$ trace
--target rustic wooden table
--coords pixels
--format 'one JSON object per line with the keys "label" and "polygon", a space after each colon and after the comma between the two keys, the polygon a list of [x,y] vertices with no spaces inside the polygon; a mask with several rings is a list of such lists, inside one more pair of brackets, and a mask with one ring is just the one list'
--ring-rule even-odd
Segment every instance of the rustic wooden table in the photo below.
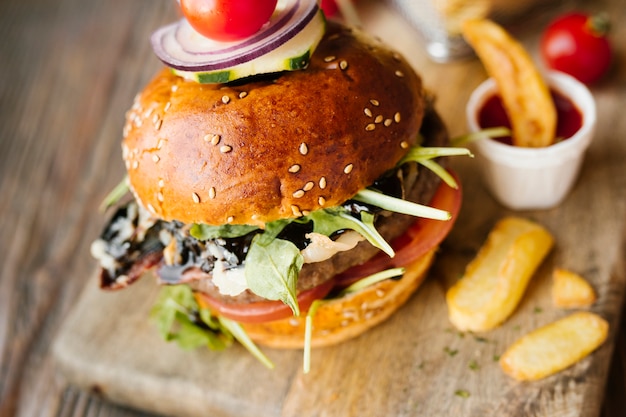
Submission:
{"label": "rustic wooden table", "polygon": [[[0,417],[21,416],[135,416],[148,414],[119,406],[77,388],[60,372],[52,356],[52,345],[67,316],[93,277],[94,263],[89,254],[89,243],[97,236],[105,220],[98,208],[101,199],[124,175],[119,143],[124,114],[136,93],[161,66],[149,47],[148,36],[155,28],[176,18],[174,0],[97,1],[89,0],[1,0],[0,5],[0,407]],[[626,101],[626,0],[604,0],[596,1],[554,1],[513,23],[511,28],[535,54],[538,31],[555,13],[576,8],[607,11],[615,23],[613,35],[616,57],[611,74],[592,89],[600,111],[598,135],[610,151],[596,150],[590,164],[610,164],[610,193],[615,199],[610,225],[618,225],[616,247],[595,249],[617,251],[618,259],[609,269],[603,292],[609,296],[603,311],[611,312],[612,334],[600,356],[612,357],[611,366],[603,366],[597,380],[606,385],[579,414],[558,413],[563,415],[616,417],[626,415],[626,325],[619,326],[624,279],[624,227],[626,175],[626,125],[622,110]],[[485,76],[479,63],[472,61],[443,65],[433,63],[415,46],[414,33],[398,16],[371,1],[360,0],[367,29],[393,43],[420,69],[426,83],[438,93],[438,106],[453,135],[465,132],[464,105],[471,89]],[[587,211],[577,221],[584,222],[595,214]],[[389,25],[389,18],[397,19],[397,25]],[[524,416],[524,409],[512,414]],[[532,414],[546,416],[538,409]]]}

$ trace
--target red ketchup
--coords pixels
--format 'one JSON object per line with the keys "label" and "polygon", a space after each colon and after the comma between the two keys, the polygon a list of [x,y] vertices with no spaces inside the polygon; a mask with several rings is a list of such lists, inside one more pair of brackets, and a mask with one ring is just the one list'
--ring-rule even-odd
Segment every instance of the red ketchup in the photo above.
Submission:
{"label": "red ketchup", "polygon": [[[551,90],[552,97],[557,111],[557,124],[556,135],[557,141],[564,140],[574,135],[582,127],[582,115],[580,111],[570,99],[558,92]],[[510,121],[504,109],[500,95],[496,94],[488,98],[480,109],[478,117],[478,121],[481,128],[500,127],[506,127],[511,128]],[[507,137],[495,138],[496,140],[509,145],[513,145],[511,136]]]}

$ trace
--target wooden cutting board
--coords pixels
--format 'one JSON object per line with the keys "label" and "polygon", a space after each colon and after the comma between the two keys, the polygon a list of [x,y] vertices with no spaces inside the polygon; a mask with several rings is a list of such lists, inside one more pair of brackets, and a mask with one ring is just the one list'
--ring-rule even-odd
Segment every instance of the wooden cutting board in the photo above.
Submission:
{"label": "wooden cutting board", "polygon": [[264,350],[277,367],[269,371],[238,345],[222,353],[203,350],[185,352],[161,340],[147,316],[155,295],[153,281],[148,277],[124,291],[105,293],[97,289],[95,277],[82,295],[55,342],[54,351],[61,369],[73,383],[117,402],[142,409],[174,416],[369,416],[392,415],[516,416],[595,416],[599,413],[613,342],[613,335],[602,348],[570,369],[541,381],[532,383],[516,383],[502,373],[496,360],[506,347],[526,332],[567,314],[552,307],[549,294],[551,270],[558,265],[578,271],[591,281],[600,295],[592,310],[609,319],[613,330],[617,328],[624,281],[622,236],[624,228],[623,203],[617,203],[611,190],[610,167],[594,167],[590,162],[584,168],[582,177],[568,200],[558,209],[542,212],[515,213],[540,222],[555,234],[556,246],[534,278],[519,308],[509,321],[497,330],[482,334],[458,333],[448,322],[444,295],[446,289],[459,277],[497,219],[510,213],[498,206],[484,191],[469,161],[456,168],[464,179],[465,201],[462,212],[453,232],[442,248],[429,278],[407,305],[387,322],[358,338],[338,346],[314,350],[312,357],[312,372],[302,373],[302,351]]}
{"label": "wooden cutting board", "polygon": [[[624,223],[626,211],[626,145],[611,133],[616,127],[625,131],[615,95],[603,94],[597,103],[602,111],[597,136],[588,153],[579,181],[565,202],[554,210],[513,213],[496,204],[481,184],[475,159],[454,159],[454,166],[462,179],[465,199],[458,223],[442,247],[428,279],[410,301],[388,321],[360,337],[339,346],[313,350],[311,373],[302,373],[302,351],[265,350],[277,369],[268,370],[238,345],[222,353],[203,350],[186,352],[162,341],[147,317],[157,291],[149,277],[125,290],[114,293],[100,292],[95,277],[86,277],[90,282],[57,336],[53,349],[60,369],[72,383],[118,403],[161,414],[184,417],[365,416],[558,416],[591,417],[599,414],[624,292],[625,276]],[[540,222],[554,234],[557,245],[535,275],[518,309],[502,327],[484,334],[458,333],[448,321],[444,293],[460,276],[499,217],[514,213]],[[584,275],[594,286],[600,298],[591,309],[606,318],[612,327],[609,339],[600,349],[571,368],[547,379],[531,383],[517,383],[502,373],[496,359],[514,340],[531,330],[569,313],[552,307],[550,296],[551,270],[562,266]],[[484,76],[477,64],[460,64],[447,67],[430,67],[417,55],[409,58],[422,67],[428,87],[440,90],[438,105],[454,133],[462,130],[463,104],[470,91]],[[411,30],[387,10],[374,4],[370,28],[387,40],[399,39],[398,48],[407,55],[419,49],[416,41],[405,36]]]}

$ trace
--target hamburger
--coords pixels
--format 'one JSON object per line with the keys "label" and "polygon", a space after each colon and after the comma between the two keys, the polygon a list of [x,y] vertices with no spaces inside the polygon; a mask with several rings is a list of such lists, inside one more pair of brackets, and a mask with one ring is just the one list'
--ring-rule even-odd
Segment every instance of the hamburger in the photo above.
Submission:
{"label": "hamburger", "polygon": [[188,309],[176,319],[209,334],[208,344],[220,345],[232,338],[277,348],[333,345],[358,335],[384,320],[405,303],[424,278],[439,246],[452,226],[460,205],[460,191],[443,182],[456,183],[443,168],[445,158],[433,158],[449,145],[446,130],[420,77],[400,54],[361,31],[328,20],[321,40],[302,69],[247,76],[230,82],[205,84],[189,79],[186,72],[165,68],[140,92],[126,116],[122,146],[127,175],[122,187],[133,197],[116,202],[117,208],[91,249],[100,264],[100,286],[107,290],[124,289],[150,271],[166,292],[157,303],[163,333],[172,338],[173,313],[164,311],[168,296]]}

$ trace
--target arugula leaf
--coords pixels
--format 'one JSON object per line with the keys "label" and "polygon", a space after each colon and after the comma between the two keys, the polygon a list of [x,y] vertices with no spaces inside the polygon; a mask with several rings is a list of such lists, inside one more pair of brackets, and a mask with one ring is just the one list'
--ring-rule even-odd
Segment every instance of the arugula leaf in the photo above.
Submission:
{"label": "arugula leaf", "polygon": [[256,294],[270,300],[280,300],[291,308],[295,316],[299,316],[300,312],[296,294],[296,286],[299,273],[304,261],[299,249],[291,242],[282,239],[270,238],[261,234],[254,237],[245,260],[245,268],[244,272],[248,288]]}
{"label": "arugula leaf", "polygon": [[338,231],[348,229],[355,230],[368,240],[374,246],[380,249],[392,257],[396,254],[391,247],[379,233],[374,226],[374,215],[370,213],[364,212],[360,213],[361,218],[360,220],[355,217],[344,207],[335,207],[326,209],[315,211],[306,216],[314,222],[313,232],[322,234],[329,236]]}
{"label": "arugula leaf", "polygon": [[268,368],[273,369],[274,365],[261,351],[251,339],[240,324],[224,317],[219,316],[219,323],[230,332],[235,338],[241,344],[255,357]]}
{"label": "arugula leaf", "polygon": [[511,136],[512,133],[510,129],[506,127],[494,127],[480,130],[476,132],[472,132],[455,138],[451,141],[453,146],[460,146],[485,137],[494,138]]}
{"label": "arugula leaf", "polygon": [[175,341],[182,348],[188,350],[205,346],[213,350],[222,350],[232,344],[234,338],[263,364],[269,368],[274,368],[273,364],[260,350],[249,337],[239,324],[226,318],[214,316],[209,309],[200,307],[197,302],[190,287],[184,285],[162,286],[158,299],[151,312],[151,317],[156,323],[160,333],[168,341]]}
{"label": "arugula leaf", "polygon": [[232,344],[232,334],[223,331],[217,319],[211,315],[207,309],[200,309],[196,302],[191,289],[185,285],[163,286],[159,296],[151,312],[151,316],[164,339],[168,341],[175,341],[182,348],[188,350],[203,346],[216,350],[221,350]]}
{"label": "arugula leaf", "polygon": [[398,164],[399,165],[409,162],[416,162],[424,166],[432,171],[442,179],[446,184],[455,189],[457,189],[458,185],[452,175],[440,165],[432,159],[444,156],[451,156],[466,155],[472,157],[474,156],[468,149],[455,147],[423,147],[417,146],[411,148],[407,154],[402,158]]}
{"label": "arugula leaf", "polygon": [[190,230],[190,235],[199,240],[206,240],[220,238],[234,238],[247,235],[249,233],[258,229],[258,227],[249,225],[232,225],[228,224],[219,226],[214,226],[203,224],[193,224]]}
{"label": "arugula leaf", "polygon": [[403,275],[405,270],[402,266],[381,271],[361,279],[349,286],[332,298],[314,300],[310,306],[305,319],[305,335],[303,357],[303,371],[306,375],[310,370],[312,329],[313,325],[312,321],[318,309],[324,304],[332,301],[333,299],[340,298],[350,293],[356,292],[387,279]]}
{"label": "arugula leaf", "polygon": [[449,212],[398,198],[389,196],[377,191],[366,189],[358,192],[352,199],[376,206],[386,210],[409,215],[440,220],[449,220],[451,216]]}
{"label": "arugula leaf", "polygon": [[104,211],[118,202],[130,189],[128,181],[128,176],[125,176],[123,180],[108,194],[102,202],[99,208],[100,211]]}

